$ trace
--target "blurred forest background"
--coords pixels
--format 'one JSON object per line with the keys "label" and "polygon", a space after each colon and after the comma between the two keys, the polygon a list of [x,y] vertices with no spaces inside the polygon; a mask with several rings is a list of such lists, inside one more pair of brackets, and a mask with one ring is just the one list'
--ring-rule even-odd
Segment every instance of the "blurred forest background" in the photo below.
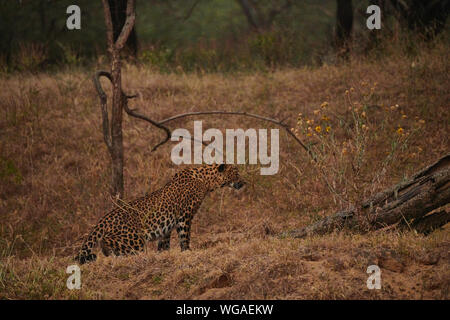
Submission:
{"label": "blurred forest background", "polygon": [[[151,65],[163,72],[182,71],[227,71],[270,68],[282,66],[318,65],[335,62],[335,53],[345,56],[350,49],[355,53],[371,53],[382,50],[381,39],[403,39],[407,45],[406,49],[414,53],[414,41],[418,38],[431,39],[443,32],[449,9],[449,1],[392,0],[360,1],[338,0],[277,0],[273,1],[237,0],[150,0],[137,2],[137,17],[136,26],[127,43],[129,53],[135,62]],[[101,1],[41,0],[0,0],[0,30],[2,37],[0,48],[0,64],[2,72],[50,70],[64,66],[88,66],[103,59],[106,53],[105,28]],[[368,17],[366,10],[369,4],[378,4],[382,9],[382,32],[375,30],[368,32],[366,21]],[[76,3],[81,9],[81,30],[67,30],[66,25],[66,7]],[[125,19],[126,0],[109,0],[115,27],[120,29]]]}

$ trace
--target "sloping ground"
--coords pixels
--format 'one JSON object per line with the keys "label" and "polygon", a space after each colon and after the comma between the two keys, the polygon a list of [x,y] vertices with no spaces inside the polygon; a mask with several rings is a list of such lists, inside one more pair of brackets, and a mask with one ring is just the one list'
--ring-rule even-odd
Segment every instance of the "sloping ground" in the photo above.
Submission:
{"label": "sloping ground", "polygon": [[[6,269],[10,271],[3,280],[7,286],[1,294],[0,298],[105,299],[448,299],[450,284],[450,241],[447,230],[438,232],[427,238],[411,233],[400,235],[393,233],[366,236],[334,235],[303,240],[279,239],[263,235],[264,226],[259,226],[262,236],[256,237],[244,232],[232,232],[210,235],[194,235],[193,251],[181,252],[178,247],[162,254],[152,250],[135,257],[115,258],[100,257],[95,264],[81,266],[81,290],[68,290],[65,283],[70,274],[65,274],[66,267],[74,263],[68,258],[33,257],[24,260],[6,259]],[[370,275],[366,273],[368,265],[378,265],[381,269],[381,290],[367,289],[367,280]]]}
{"label": "sloping ground", "polygon": [[[130,66],[123,71],[126,92],[140,92],[140,97],[130,105],[160,120],[180,112],[204,110],[241,110],[289,120],[294,127],[299,112],[312,119],[314,111],[326,102],[333,130],[338,127],[339,120],[348,116],[348,91],[362,92],[356,99],[371,105],[360,116],[370,119],[367,136],[372,138],[359,159],[362,168],[344,167],[352,162],[343,156],[329,159],[326,166],[326,177],[340,192],[332,192],[305,153],[284,132],[280,132],[280,172],[273,176],[260,176],[258,166],[241,166],[242,175],[248,182],[246,188],[237,193],[227,189],[216,191],[205,201],[193,222],[192,251],[181,253],[174,235],[170,252],[156,253],[155,244],[150,244],[147,253],[129,258],[100,258],[96,263],[82,266],[82,291],[66,289],[67,269],[83,235],[113,204],[108,195],[109,159],[101,134],[101,118],[98,100],[89,74],[81,71],[68,71],[55,74],[22,74],[2,76],[0,131],[0,296],[7,299],[24,298],[137,298],[166,299],[195,298],[212,299],[219,298],[268,299],[424,298],[449,299],[449,227],[425,237],[411,231],[400,233],[389,231],[362,236],[339,234],[307,239],[277,239],[279,232],[303,226],[345,207],[347,200],[362,199],[395,183],[449,151],[449,70],[448,47],[438,45],[413,57],[395,56],[376,61],[354,61],[344,66],[326,66],[316,69],[291,69],[255,74],[194,74],[164,75]],[[179,168],[170,161],[171,143],[151,153],[151,147],[161,139],[162,133],[142,122],[125,116],[124,125],[126,200],[157,189]],[[204,117],[203,128],[267,128],[267,124],[244,118]],[[367,290],[367,267],[372,264],[381,266],[382,290]],[[336,131],[336,144],[342,154],[352,152],[352,137]],[[172,123],[171,127],[193,129],[192,119]],[[316,137],[300,133],[301,139],[316,143]],[[366,102],[364,92],[367,88],[373,91]],[[402,145],[393,155],[393,145]]]}

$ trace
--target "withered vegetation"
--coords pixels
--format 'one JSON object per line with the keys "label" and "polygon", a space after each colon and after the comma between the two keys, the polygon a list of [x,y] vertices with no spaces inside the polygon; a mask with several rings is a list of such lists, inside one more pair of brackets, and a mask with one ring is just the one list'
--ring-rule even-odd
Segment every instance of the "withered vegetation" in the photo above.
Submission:
{"label": "withered vegetation", "polygon": [[[296,239],[276,237],[283,231],[303,227],[401,181],[449,151],[450,63],[448,45],[439,43],[414,55],[392,53],[385,58],[363,59],[353,58],[345,65],[325,65],[319,68],[284,69],[271,72],[224,74],[159,74],[150,69],[124,64],[123,89],[140,95],[129,104],[157,119],[165,119],[177,113],[212,110],[243,111],[291,121],[294,132],[313,148],[318,161],[314,161],[284,132],[280,131],[280,172],[273,176],[260,176],[258,166],[243,165],[240,170],[249,184],[240,193],[225,189],[214,193],[205,201],[192,224],[192,251],[180,253],[174,233],[170,252],[156,253],[155,244],[149,244],[147,252],[137,256],[121,258],[100,257],[98,262],[82,266],[82,290],[69,291],[66,287],[66,269],[83,235],[113,204],[108,192],[111,172],[109,156],[103,141],[100,109],[91,74],[80,70],[51,73],[1,75],[0,149],[0,299],[80,299],[95,298],[134,299],[198,299],[340,299],[417,298],[449,299],[450,242],[448,225],[426,236],[409,229],[383,231],[362,235],[340,233]],[[162,132],[137,119],[124,116],[125,199],[131,199],[157,189],[180,168],[170,162],[170,142],[152,153],[151,149],[162,137]],[[205,128],[277,128],[259,120],[237,117],[208,117],[201,118]],[[377,263],[382,269],[382,290],[368,290],[366,268]],[[183,127],[193,130],[192,119],[181,119],[170,124],[171,128]]]}

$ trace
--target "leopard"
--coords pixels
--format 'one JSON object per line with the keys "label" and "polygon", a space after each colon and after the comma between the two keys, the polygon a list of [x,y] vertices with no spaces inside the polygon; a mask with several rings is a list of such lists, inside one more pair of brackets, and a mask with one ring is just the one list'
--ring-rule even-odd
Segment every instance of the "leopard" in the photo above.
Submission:
{"label": "leopard", "polygon": [[236,189],[242,188],[246,182],[240,177],[238,167],[233,164],[203,164],[203,165],[186,168],[179,171],[161,188],[129,202],[121,202],[113,209],[102,217],[84,240],[75,260],[81,264],[95,261],[98,257],[93,251],[98,245],[105,256],[126,256],[143,252],[147,242],[158,240],[157,251],[170,250],[170,240],[173,229],[177,231],[181,251],[190,250],[191,224],[194,217],[206,196],[215,190],[226,186]]}

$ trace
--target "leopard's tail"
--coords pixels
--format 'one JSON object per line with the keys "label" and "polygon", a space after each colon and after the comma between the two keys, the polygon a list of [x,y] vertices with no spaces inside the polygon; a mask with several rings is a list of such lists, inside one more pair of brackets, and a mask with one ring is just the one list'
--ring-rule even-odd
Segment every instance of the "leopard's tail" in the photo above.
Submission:
{"label": "leopard's tail", "polygon": [[102,235],[100,231],[96,228],[94,228],[94,229],[84,241],[79,253],[79,254],[73,259],[81,264],[83,264],[95,261],[97,257],[92,251],[97,245],[102,237]]}

